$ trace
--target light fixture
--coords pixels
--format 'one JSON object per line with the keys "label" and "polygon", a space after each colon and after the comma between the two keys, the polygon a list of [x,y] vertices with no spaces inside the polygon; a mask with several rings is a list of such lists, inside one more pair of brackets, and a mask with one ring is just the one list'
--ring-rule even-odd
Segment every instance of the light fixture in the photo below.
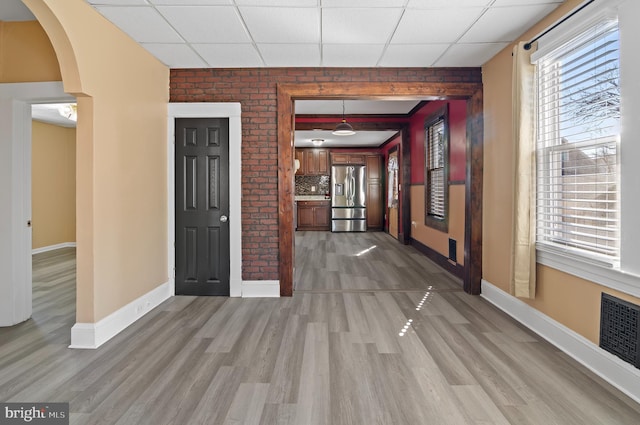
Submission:
{"label": "light fixture", "polygon": [[321,146],[324,142],[326,140],[322,139],[311,139],[312,144],[315,146]]}
{"label": "light fixture", "polygon": [[344,136],[348,136],[356,134],[352,126],[346,122],[345,115],[345,102],[343,99],[343,108],[342,119],[341,123],[338,124],[332,133],[333,135]]}
{"label": "light fixture", "polygon": [[64,117],[68,119],[73,121],[77,121],[77,104],[73,103],[69,103],[71,104],[62,104],[58,109],[59,114]]}

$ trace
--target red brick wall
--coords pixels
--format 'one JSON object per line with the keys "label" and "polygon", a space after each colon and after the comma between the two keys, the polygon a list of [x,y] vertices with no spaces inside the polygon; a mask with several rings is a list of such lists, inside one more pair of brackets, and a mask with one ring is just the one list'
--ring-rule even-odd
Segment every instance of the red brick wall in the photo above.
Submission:
{"label": "red brick wall", "polygon": [[243,280],[279,280],[278,239],[277,158],[276,83],[335,82],[466,82],[481,83],[481,68],[256,68],[252,69],[172,69],[170,76],[170,102],[240,102],[242,106],[242,242]]}

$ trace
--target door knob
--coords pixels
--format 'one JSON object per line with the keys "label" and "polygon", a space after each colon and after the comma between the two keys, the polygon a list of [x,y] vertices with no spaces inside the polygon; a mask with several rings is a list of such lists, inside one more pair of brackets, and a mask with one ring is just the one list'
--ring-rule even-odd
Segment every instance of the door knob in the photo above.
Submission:
{"label": "door knob", "polygon": [[222,215],[221,217],[220,215],[220,222],[224,223],[228,221],[228,217],[226,215]]}

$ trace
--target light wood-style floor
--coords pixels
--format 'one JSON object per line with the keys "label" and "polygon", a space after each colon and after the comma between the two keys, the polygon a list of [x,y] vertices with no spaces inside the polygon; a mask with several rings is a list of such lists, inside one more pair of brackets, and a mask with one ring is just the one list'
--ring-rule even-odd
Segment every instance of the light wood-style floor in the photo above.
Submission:
{"label": "light wood-style floor", "polygon": [[362,424],[407,425],[430,424],[640,424],[640,406],[481,299],[462,293],[457,282],[416,252],[381,233],[343,234],[300,232],[296,234],[296,277],[298,290],[292,298],[260,299],[173,297],[97,350],[72,350],[67,348],[73,318],[74,250],[34,255],[34,319],[17,326],[0,330],[0,401],[70,401],[71,424],[291,424]]}

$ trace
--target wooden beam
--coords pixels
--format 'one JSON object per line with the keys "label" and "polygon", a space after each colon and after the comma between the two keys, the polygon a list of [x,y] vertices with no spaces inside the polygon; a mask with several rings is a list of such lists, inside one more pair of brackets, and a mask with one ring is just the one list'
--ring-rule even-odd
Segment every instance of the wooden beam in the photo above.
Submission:
{"label": "wooden beam", "polygon": [[277,91],[278,125],[278,185],[279,249],[279,263],[280,296],[292,296],[293,286],[294,246],[294,229],[293,210],[295,191],[293,133],[294,121],[292,95],[278,86]]}
{"label": "wooden beam", "polygon": [[483,210],[482,206],[483,188],[483,94],[482,89],[478,89],[467,102],[467,137],[466,160],[465,209],[465,221],[464,276],[463,283],[465,292],[476,295],[481,294],[482,264],[482,218]]}

